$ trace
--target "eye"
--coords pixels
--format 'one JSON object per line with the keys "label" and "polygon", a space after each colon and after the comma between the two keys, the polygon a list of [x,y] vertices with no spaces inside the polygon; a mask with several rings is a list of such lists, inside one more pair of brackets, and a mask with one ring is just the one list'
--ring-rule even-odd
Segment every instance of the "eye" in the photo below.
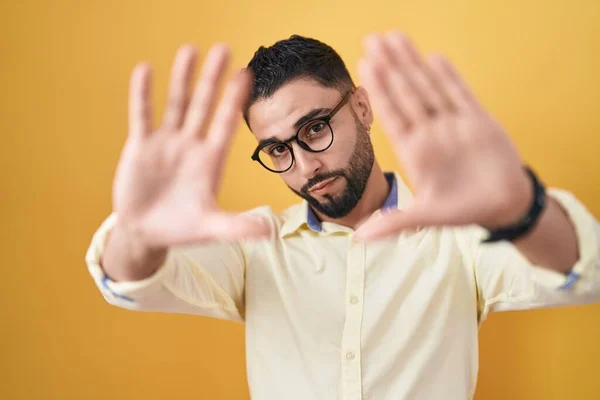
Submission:
{"label": "eye", "polygon": [[307,135],[310,136],[316,135],[320,133],[325,129],[326,125],[324,122],[316,122],[308,127],[307,131]]}
{"label": "eye", "polygon": [[285,145],[281,144],[277,144],[268,148],[267,152],[269,156],[276,157],[280,157],[286,154],[289,150]]}

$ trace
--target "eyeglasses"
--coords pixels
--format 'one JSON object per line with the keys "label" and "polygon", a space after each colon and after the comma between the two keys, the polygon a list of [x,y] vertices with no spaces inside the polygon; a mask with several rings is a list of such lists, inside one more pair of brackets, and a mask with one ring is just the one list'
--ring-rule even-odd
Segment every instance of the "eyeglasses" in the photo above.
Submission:
{"label": "eyeglasses", "polygon": [[335,115],[348,101],[355,89],[352,89],[345,94],[341,100],[331,111],[328,115],[312,119],[306,122],[299,128],[294,136],[289,139],[282,141],[275,139],[269,139],[260,144],[256,149],[251,157],[253,161],[258,161],[263,167],[272,172],[277,173],[282,173],[288,171],[293,165],[295,158],[291,142],[296,141],[300,147],[307,151],[315,153],[322,152],[326,150],[332,145],[334,137],[333,130],[330,124],[331,120]]}

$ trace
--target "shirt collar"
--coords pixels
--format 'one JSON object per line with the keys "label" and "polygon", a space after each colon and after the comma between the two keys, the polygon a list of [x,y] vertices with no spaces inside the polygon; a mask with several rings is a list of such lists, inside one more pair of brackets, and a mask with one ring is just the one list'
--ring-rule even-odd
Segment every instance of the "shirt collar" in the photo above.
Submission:
{"label": "shirt collar", "polygon": [[[285,212],[282,216],[284,220],[283,224],[280,230],[280,237],[286,236],[304,228],[318,233],[323,231],[323,226],[307,202],[303,201],[302,203],[292,207]],[[388,195],[381,208],[382,210],[395,208],[400,210],[407,206],[413,195],[397,173],[393,172],[386,172],[385,176],[389,184],[390,188]]]}

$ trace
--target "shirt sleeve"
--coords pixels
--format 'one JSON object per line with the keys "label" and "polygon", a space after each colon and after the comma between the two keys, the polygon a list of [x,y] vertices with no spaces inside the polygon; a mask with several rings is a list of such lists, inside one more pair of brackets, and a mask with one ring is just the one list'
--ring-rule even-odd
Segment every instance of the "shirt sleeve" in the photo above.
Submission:
{"label": "shirt sleeve", "polygon": [[86,255],[86,265],[96,285],[108,303],[120,307],[132,310],[195,314],[242,322],[244,317],[244,298],[245,262],[244,249],[241,243],[227,243],[223,242],[207,245],[172,248],[168,252],[165,262],[153,275],[143,280],[130,282],[122,281],[114,282],[105,275],[100,262],[109,233],[115,225],[118,217],[112,213],[94,234]]}
{"label": "shirt sleeve", "polygon": [[565,210],[575,228],[579,252],[579,258],[568,274],[564,274],[533,264],[513,245],[507,242],[491,244],[480,243],[487,233],[482,229],[476,229],[469,239],[471,257],[469,257],[474,271],[477,288],[478,304],[482,322],[490,311],[506,311],[568,305],[585,304],[600,301],[600,226],[591,213],[571,193],[558,189],[549,189],[548,194],[558,201]]}

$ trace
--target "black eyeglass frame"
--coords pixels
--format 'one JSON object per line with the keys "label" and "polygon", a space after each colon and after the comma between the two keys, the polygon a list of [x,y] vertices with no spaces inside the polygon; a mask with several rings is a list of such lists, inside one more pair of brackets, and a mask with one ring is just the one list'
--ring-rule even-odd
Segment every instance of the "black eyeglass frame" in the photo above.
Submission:
{"label": "black eyeglass frame", "polygon": [[[307,151],[314,153],[318,153],[323,152],[330,148],[334,140],[334,131],[330,124],[331,120],[336,114],[349,100],[355,89],[353,88],[346,93],[335,107],[331,111],[328,115],[312,119],[304,123],[299,128],[294,136],[284,141],[270,140],[257,147],[251,157],[252,160],[258,162],[266,169],[274,173],[283,173],[291,169],[295,161],[295,156],[290,142],[296,141],[300,147]],[[323,122],[329,127],[331,134],[331,141],[324,149],[318,150],[313,150],[304,142],[298,138],[300,131],[307,125],[318,121]],[[274,170],[265,165],[260,159],[259,154],[266,147],[274,144],[280,144],[286,146],[292,156],[292,160],[289,167],[283,171]]]}

